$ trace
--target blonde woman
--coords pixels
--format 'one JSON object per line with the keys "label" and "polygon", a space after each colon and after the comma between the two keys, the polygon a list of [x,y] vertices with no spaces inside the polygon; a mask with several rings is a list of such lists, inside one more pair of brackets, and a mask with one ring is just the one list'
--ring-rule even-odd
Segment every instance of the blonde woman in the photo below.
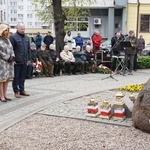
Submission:
{"label": "blonde woman", "polygon": [[9,34],[9,26],[5,24],[0,24],[0,100],[3,102],[11,101],[11,99],[7,97],[7,91],[8,83],[11,78],[13,78],[14,74],[14,55],[13,48],[11,44],[11,43],[8,38]]}

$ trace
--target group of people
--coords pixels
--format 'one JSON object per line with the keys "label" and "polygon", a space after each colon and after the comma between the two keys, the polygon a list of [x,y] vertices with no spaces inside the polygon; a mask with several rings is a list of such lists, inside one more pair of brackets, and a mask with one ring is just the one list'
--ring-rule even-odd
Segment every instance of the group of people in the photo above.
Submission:
{"label": "group of people", "polygon": [[[43,40],[39,32],[37,35],[35,41],[31,43],[29,37],[25,33],[25,26],[22,22],[17,25],[17,29],[16,33],[10,34],[10,29],[8,25],[4,24],[0,24],[0,101],[4,102],[11,101],[11,98],[7,97],[7,91],[8,83],[12,78],[12,86],[15,98],[21,98],[21,96],[29,96],[30,94],[26,92],[25,87],[25,78],[31,78],[35,70],[41,71],[47,77],[53,77],[60,74],[60,70],[64,65],[65,71],[68,75],[74,74],[75,76],[77,73],[77,68],[81,68],[80,69],[81,74],[88,73],[89,69],[89,66],[91,66],[91,70],[94,74],[96,67],[95,54],[91,50],[91,46],[89,45],[86,46],[86,51],[82,51],[83,43],[83,39],[79,32],[75,39],[76,43],[76,50],[72,52],[72,40],[71,33],[72,32],[68,31],[64,39],[65,44],[64,48],[60,54],[57,53],[53,44],[53,38],[50,32],[45,36]],[[96,31],[93,36],[93,45],[95,48],[95,52],[99,48],[101,41],[101,36]]]}
{"label": "group of people", "polygon": [[36,50],[36,45],[33,43],[31,43],[30,46],[31,56],[31,60],[27,67],[27,74],[26,78],[30,79],[36,73],[37,73],[38,76],[38,72],[36,72],[36,61],[40,62],[42,74],[48,77],[60,76],[60,70],[64,70],[66,74],[70,75],[73,74],[77,75],[77,69],[80,69],[80,73],[82,74],[87,73],[89,72],[89,68],[91,65],[91,72],[93,72],[93,74],[96,70],[96,63],[93,52],[92,53],[91,48],[88,44],[86,47],[86,51],[81,51],[81,47],[79,46],[78,45],[74,51],[69,51],[69,46],[67,45],[64,46],[64,48],[60,54],[59,55],[55,49],[54,50],[54,45],[52,44],[49,45],[49,49],[46,48],[46,44],[44,43],[43,42],[40,48],[41,49]]}
{"label": "group of people", "polygon": [[[133,69],[135,72],[137,69],[137,63],[138,55],[141,55],[142,51],[145,47],[145,41],[142,35],[141,34],[139,39],[135,37],[135,34],[133,30],[130,30],[129,33],[130,34],[126,37],[124,37],[120,31],[115,34],[115,36],[113,36],[111,40],[111,44],[112,48],[111,49],[113,53],[112,55],[113,57],[111,68],[113,71],[122,70],[123,72],[124,75],[128,69],[128,74],[130,75],[134,74],[132,73]],[[121,45],[121,42],[125,42],[123,41],[127,41],[131,43],[131,45],[129,48],[128,46],[126,47]],[[122,65],[121,63],[119,64],[121,65],[116,67],[117,63],[117,58],[119,61],[120,62],[124,63]],[[123,62],[121,59],[121,53],[125,53],[124,54]]]}
{"label": "group of people", "polygon": [[[85,49],[85,51],[83,51],[83,39],[80,33],[79,32],[75,38],[76,45],[76,49],[74,51],[72,47],[73,39],[73,38],[70,31],[67,32],[64,38],[65,46],[63,51],[59,54],[57,52],[53,44],[53,37],[52,37],[50,32],[49,31],[42,41],[41,36],[39,32],[35,38],[35,43],[32,42],[30,46],[31,54],[31,62],[27,67],[27,74],[26,78],[32,78],[33,73],[38,76],[38,72],[36,70],[36,65],[35,61],[37,62],[41,62],[42,68],[42,72],[45,76],[49,76],[51,77],[60,75],[60,71],[63,67],[65,71],[69,76],[71,73],[71,68],[73,68],[72,74],[76,74],[78,68],[82,69],[81,70],[81,74],[87,73],[89,69],[90,64],[92,72],[95,72],[96,64],[95,57],[97,49],[98,50],[99,50],[102,38],[98,31],[96,30],[95,30],[93,35],[92,36],[93,46],[94,50],[92,51],[91,52],[91,46],[90,48],[91,42],[88,43]],[[41,44],[38,44],[39,41],[41,41]],[[35,60],[35,55],[36,55],[36,59]]]}
{"label": "group of people", "polygon": [[[47,77],[52,77],[60,75],[60,70],[64,67],[65,72],[68,76],[72,74],[76,76],[78,68],[81,74],[85,74],[89,72],[89,67],[93,73],[95,72],[97,67],[97,63],[95,59],[96,53],[100,48],[102,37],[99,32],[95,30],[93,35],[92,35],[91,39],[93,46],[93,50],[91,50],[91,42],[86,46],[86,50],[83,50],[83,39],[80,33],[78,33],[75,39],[76,43],[76,49],[72,51],[72,43],[73,39],[69,30],[64,38],[65,45],[63,50],[58,54],[53,43],[53,38],[50,34],[50,32],[46,35],[41,44],[41,38],[39,33],[36,38],[35,43],[33,41],[31,44],[29,37],[25,33],[25,26],[22,22],[17,25],[17,29],[16,33],[10,35],[10,29],[8,25],[4,24],[0,24],[0,100],[3,102],[11,101],[11,98],[7,97],[7,89],[9,80],[13,78],[12,85],[14,94],[16,98],[20,98],[22,96],[29,96],[30,94],[26,92],[25,87],[25,78],[32,78],[34,71],[40,71]],[[119,31],[111,40],[112,44],[112,50],[114,55],[118,55],[122,49],[120,45],[120,41],[131,41],[131,47],[126,48],[125,57],[125,65],[127,65],[128,60],[130,60],[129,73],[132,73],[134,59],[136,52],[141,52],[145,45],[145,41],[141,35],[139,40],[134,36],[134,31],[131,30],[128,37],[126,38],[123,37]],[[114,59],[112,63],[112,70],[115,70],[116,66],[116,60]]]}
{"label": "group of people", "polygon": [[34,39],[30,41],[34,43],[35,43],[37,51],[39,49],[40,49],[42,43],[44,42],[46,45],[46,49],[49,49],[49,45],[53,43],[54,41],[54,40],[53,36],[52,36],[50,31],[49,30],[44,38],[43,38],[41,34],[39,33],[41,32],[37,32],[37,36],[36,34],[35,38],[32,38]]}
{"label": "group of people", "polygon": [[[94,32],[90,39],[88,39],[87,44],[88,46],[89,44],[92,48],[92,50],[95,57],[96,55],[96,53],[99,49],[100,51],[100,46],[102,41],[102,37],[98,30],[94,30]],[[72,49],[73,38],[71,34],[71,30],[70,32],[69,30],[65,36],[64,41],[67,46],[68,44],[69,50],[70,51],[72,51],[73,47]],[[83,49],[84,43],[83,37],[82,37],[80,32],[78,32],[76,37],[75,38],[76,47],[79,46],[80,46],[82,52]]]}

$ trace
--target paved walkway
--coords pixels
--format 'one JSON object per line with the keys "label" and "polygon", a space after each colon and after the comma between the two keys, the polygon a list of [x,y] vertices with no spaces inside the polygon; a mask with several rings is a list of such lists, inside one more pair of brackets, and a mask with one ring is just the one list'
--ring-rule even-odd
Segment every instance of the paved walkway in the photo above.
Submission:
{"label": "paved walkway", "polygon": [[[117,81],[111,78],[110,79],[108,74],[101,74],[97,73],[97,74],[75,75],[68,76],[64,75],[59,77],[51,78],[47,78],[45,77],[26,80],[26,91],[30,93],[32,95],[28,97],[23,97],[19,99],[14,98],[11,85],[11,81],[8,89],[8,95],[14,99],[10,102],[4,103],[0,102],[0,132],[6,129],[21,120],[31,115],[41,111],[41,113],[48,113],[52,114],[48,111],[52,108],[52,106],[58,109],[60,113],[60,114],[57,115],[60,116],[61,112],[64,110],[67,105],[72,104],[72,100],[82,96],[88,95],[106,90],[114,89],[121,86],[132,83],[141,83],[145,82],[149,79],[150,75],[150,69],[146,69],[148,70],[139,70],[132,75],[125,75],[127,76],[118,75],[112,76],[119,81]],[[75,111],[71,112],[72,116],[70,116],[76,118],[78,117],[72,113],[76,112]],[[71,107],[74,107],[78,104],[74,100],[74,105]],[[102,79],[106,77],[108,77],[107,79],[103,80]],[[82,119],[81,114],[78,118]],[[60,106],[64,105],[63,106],[65,107],[58,107]],[[66,117],[68,117],[67,114]],[[82,118],[85,119],[85,117]]]}

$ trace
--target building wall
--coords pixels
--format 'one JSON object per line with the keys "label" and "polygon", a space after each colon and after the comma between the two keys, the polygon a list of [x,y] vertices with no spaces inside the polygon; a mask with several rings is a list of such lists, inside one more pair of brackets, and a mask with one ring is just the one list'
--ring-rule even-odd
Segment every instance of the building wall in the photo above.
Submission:
{"label": "building wall", "polygon": [[[81,31],[81,35],[86,38],[88,38],[92,36],[94,30],[97,29],[101,33],[103,38],[107,38],[109,39],[113,36],[115,32],[117,32],[119,28],[123,30],[121,31],[126,31],[125,22],[123,22],[122,15],[123,17],[122,10],[119,16],[115,14],[116,10],[121,10],[126,9],[126,6],[127,0],[122,0],[121,4],[119,0],[115,0],[115,4],[113,0],[106,0],[108,1],[102,0],[96,0],[96,3],[94,3],[95,0],[92,1],[94,2],[90,4],[86,2],[83,6],[84,7],[88,8],[93,11],[89,17],[89,18],[87,31]],[[18,22],[24,22],[24,23],[26,27],[26,32],[32,34],[36,34],[38,29],[41,33],[44,33],[49,30],[51,30],[54,37],[55,35],[53,28],[54,30],[54,27],[49,27],[45,30],[42,29],[42,21],[41,22],[35,13],[31,4],[31,0],[6,0],[7,4],[3,4],[4,8],[3,9],[3,13],[5,10],[7,14],[7,18],[4,22],[4,23],[8,23],[13,29],[12,31],[13,33]],[[101,25],[94,25],[94,18],[101,18],[102,21]],[[72,31],[72,33],[74,37],[76,36],[78,31]],[[113,14],[109,13],[111,9],[114,13]],[[115,28],[115,26],[117,23],[119,27]],[[124,19],[126,15],[126,12],[124,12]],[[17,18],[14,20],[10,19],[12,18]],[[16,12],[12,11],[16,9]],[[28,17],[31,15],[32,13],[32,17]],[[45,25],[43,25],[43,26],[47,26]]]}
{"label": "building wall", "polygon": [[[129,32],[129,30],[134,30],[136,34],[137,38],[138,37],[141,35],[143,35],[144,38],[146,42],[146,44],[150,43],[150,33],[148,32],[140,32],[140,15],[142,14],[146,14],[150,15],[150,2],[146,1],[141,2],[143,1],[141,1],[139,7],[139,12],[136,10],[138,10],[138,6],[137,1],[132,0],[132,1],[130,0],[130,3],[128,3],[127,18],[127,32]],[[138,12],[139,14],[139,19],[138,16]]]}
{"label": "building wall", "polygon": [[136,27],[137,23],[137,4],[128,4],[127,11],[127,32],[128,34],[129,30],[134,30],[136,32],[137,25]]}
{"label": "building wall", "polygon": [[[83,37],[86,38],[90,38],[92,35],[94,31],[94,30],[98,30],[104,39],[111,39],[117,31],[121,29],[122,31],[126,31],[126,29],[123,29],[122,23],[122,18],[123,8],[119,8],[116,12],[114,7],[110,9],[114,10],[114,12],[113,14],[109,14],[109,8],[103,9],[99,8],[91,9],[91,15],[89,17],[88,23],[88,27],[87,31],[72,31],[72,34],[74,38],[77,34],[77,32],[80,32]],[[94,19],[96,18],[101,19],[101,24],[99,25],[95,25],[94,23]],[[125,34],[126,34],[126,32],[122,32]],[[108,16],[109,15],[111,16]]]}

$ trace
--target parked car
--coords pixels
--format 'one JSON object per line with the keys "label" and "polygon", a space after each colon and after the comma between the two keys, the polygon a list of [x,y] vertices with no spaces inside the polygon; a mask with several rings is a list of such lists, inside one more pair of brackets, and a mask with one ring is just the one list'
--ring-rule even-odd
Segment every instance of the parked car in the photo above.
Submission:
{"label": "parked car", "polygon": [[100,48],[103,50],[111,50],[111,40],[107,40],[101,44]]}
{"label": "parked car", "polygon": [[142,50],[142,55],[145,56],[150,56],[150,43],[145,46],[145,49]]}

